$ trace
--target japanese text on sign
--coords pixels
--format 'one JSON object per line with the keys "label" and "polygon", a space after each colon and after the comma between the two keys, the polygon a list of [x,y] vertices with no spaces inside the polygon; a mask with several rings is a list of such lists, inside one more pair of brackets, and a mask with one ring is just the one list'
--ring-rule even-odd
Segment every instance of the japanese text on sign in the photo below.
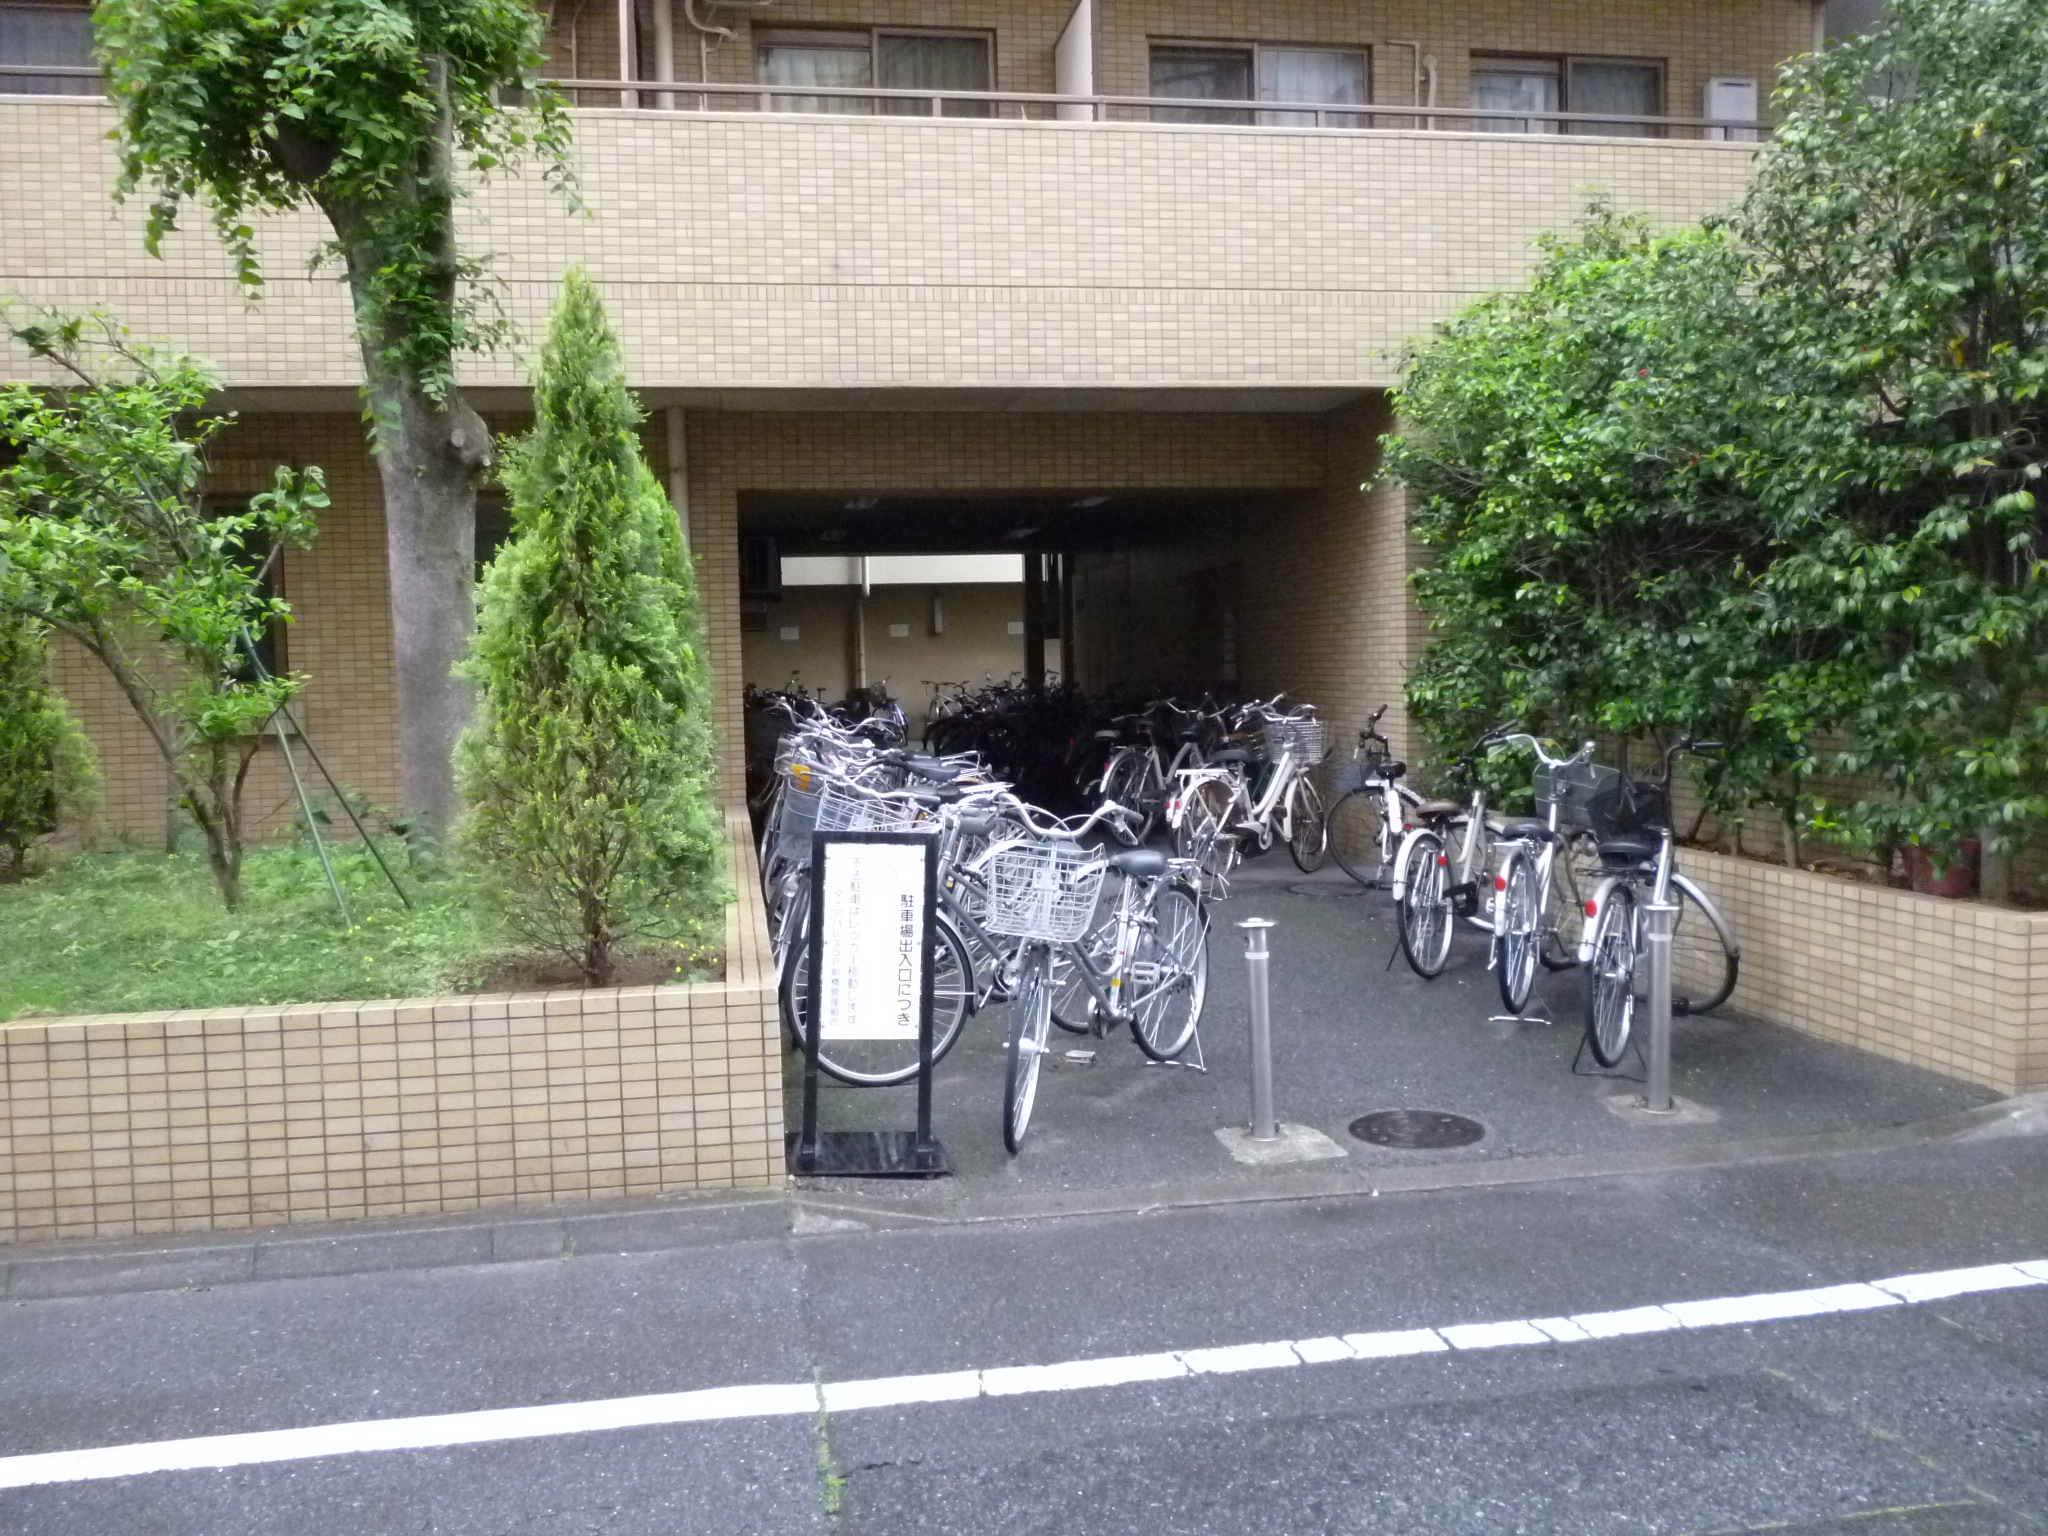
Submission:
{"label": "japanese text on sign", "polygon": [[820,1039],[825,1040],[916,1040],[920,1026],[925,951],[923,942],[926,850],[917,844],[827,843],[821,909],[817,916],[821,929]]}

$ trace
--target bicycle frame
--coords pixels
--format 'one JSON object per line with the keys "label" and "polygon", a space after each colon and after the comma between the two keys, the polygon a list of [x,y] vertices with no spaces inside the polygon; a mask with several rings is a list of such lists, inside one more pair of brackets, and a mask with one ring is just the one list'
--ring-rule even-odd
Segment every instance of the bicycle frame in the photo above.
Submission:
{"label": "bicycle frame", "polygon": [[[1077,966],[1079,977],[1101,1011],[1101,1023],[1115,1027],[1129,1026],[1140,1006],[1168,989],[1165,984],[1144,992],[1126,993],[1129,969],[1142,930],[1157,925],[1153,912],[1162,882],[1127,880],[1119,899],[1116,917],[1116,936],[1107,970],[1097,970],[1086,950],[1086,940],[1059,947],[1064,956]],[[1140,884],[1145,888],[1142,911],[1133,898]]]}

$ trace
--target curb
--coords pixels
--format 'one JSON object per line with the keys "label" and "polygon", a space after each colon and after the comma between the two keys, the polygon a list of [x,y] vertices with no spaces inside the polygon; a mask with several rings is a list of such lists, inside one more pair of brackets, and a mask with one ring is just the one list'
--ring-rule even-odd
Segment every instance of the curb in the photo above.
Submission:
{"label": "curb", "polygon": [[700,1248],[735,1242],[824,1238],[879,1230],[1134,1215],[1242,1205],[1297,1202],[1645,1177],[1819,1158],[1882,1153],[1950,1143],[2048,1135],[2048,1093],[2034,1093],[1897,1127],[1596,1155],[1582,1154],[1355,1170],[1319,1166],[1116,1190],[890,1201],[859,1197],[842,1181],[810,1180],[758,1195],[661,1201],[521,1213],[484,1213],[453,1220],[274,1228],[226,1238],[216,1233],[150,1246],[109,1240],[0,1249],[0,1298],[16,1302],[169,1290],[208,1289],[221,1285]]}

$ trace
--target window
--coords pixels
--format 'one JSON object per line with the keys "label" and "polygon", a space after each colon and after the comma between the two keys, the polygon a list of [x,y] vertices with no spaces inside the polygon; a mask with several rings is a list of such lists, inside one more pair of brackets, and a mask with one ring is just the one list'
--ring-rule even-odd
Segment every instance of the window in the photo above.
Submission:
{"label": "window", "polygon": [[[1258,45],[1210,44],[1159,44],[1151,49],[1150,87],[1153,97],[1242,102],[1251,100],[1335,106],[1363,106],[1369,98],[1366,54],[1360,50]],[[1254,121],[1267,126],[1317,126],[1317,114],[1303,111],[1260,111],[1256,115],[1242,108],[1154,107],[1154,121],[1247,124]],[[1361,113],[1323,114],[1324,125],[1364,128],[1368,122]]]}
{"label": "window", "polygon": [[[80,67],[93,64],[90,11],[83,8],[0,4],[0,65],[48,65]],[[99,95],[101,88],[97,81],[79,76],[0,75],[0,94],[73,95]]]}
{"label": "window", "polygon": [[481,581],[485,567],[511,537],[511,516],[506,496],[501,491],[480,491],[476,496],[474,520],[474,555],[477,580]]}
{"label": "window", "polygon": [[[256,624],[236,642],[240,658],[231,675],[240,683],[255,683],[265,676],[282,676],[290,666],[285,649],[285,622],[276,619]],[[259,579],[258,590],[264,601],[276,601],[284,597],[282,551],[275,550],[271,540],[253,532],[235,554],[235,564]],[[241,498],[207,498],[203,506],[210,515],[238,515],[248,511],[248,502]]]}
{"label": "window", "polygon": [[[765,85],[848,90],[988,91],[992,89],[991,41],[987,35],[892,31],[767,31],[757,46],[757,77]],[[930,102],[849,97],[780,96],[770,99],[774,110],[863,114],[932,115]],[[942,104],[945,116],[983,117],[993,115],[993,102],[948,100]]]}
{"label": "window", "polygon": [[1661,130],[1654,120],[1663,114],[1663,67],[1655,61],[1575,57],[1566,59],[1478,58],[1473,61],[1471,106],[1490,113],[1583,112],[1641,119],[1634,123],[1560,123],[1555,119],[1501,115],[1472,120],[1475,131],[1503,133],[1568,133],[1612,136],[1655,135]]}

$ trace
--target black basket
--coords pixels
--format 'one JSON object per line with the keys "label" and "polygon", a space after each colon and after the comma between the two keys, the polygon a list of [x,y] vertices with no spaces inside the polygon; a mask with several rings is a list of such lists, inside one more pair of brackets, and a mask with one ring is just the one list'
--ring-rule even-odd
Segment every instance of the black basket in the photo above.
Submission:
{"label": "black basket", "polygon": [[1646,833],[1660,833],[1668,824],[1668,794],[1665,786],[1656,782],[1618,777],[1599,789],[1587,802],[1587,824],[1597,839],[1636,837]]}

